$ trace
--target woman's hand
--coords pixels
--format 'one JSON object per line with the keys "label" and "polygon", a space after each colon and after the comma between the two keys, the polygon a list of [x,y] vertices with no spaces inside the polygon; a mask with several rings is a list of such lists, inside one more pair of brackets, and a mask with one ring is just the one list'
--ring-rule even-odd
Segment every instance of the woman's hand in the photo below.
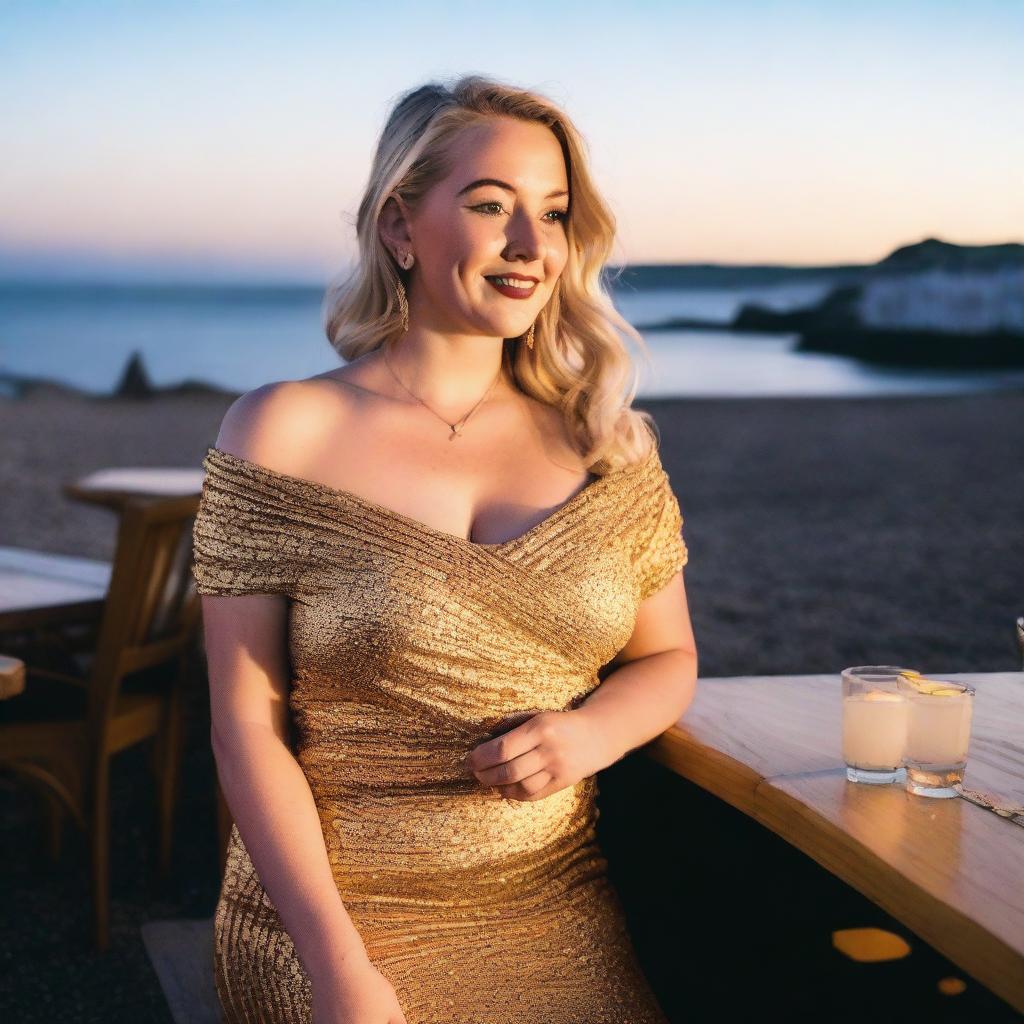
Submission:
{"label": "woman's hand", "polygon": [[614,760],[593,720],[580,707],[566,711],[546,711],[535,714],[522,724],[475,747],[467,756],[464,763],[482,785],[496,788],[502,797],[526,801],[539,800],[570,786],[608,766]]}
{"label": "woman's hand", "polygon": [[343,965],[325,974],[311,976],[312,998],[312,1024],[407,1024],[394,988],[368,957],[359,956],[345,961]]}

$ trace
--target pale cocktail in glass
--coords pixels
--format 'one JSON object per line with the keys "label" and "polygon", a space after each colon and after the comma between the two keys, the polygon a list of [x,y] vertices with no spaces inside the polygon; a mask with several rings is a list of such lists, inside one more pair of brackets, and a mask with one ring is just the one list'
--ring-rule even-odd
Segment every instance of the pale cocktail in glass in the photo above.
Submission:
{"label": "pale cocktail in glass", "polygon": [[906,671],[898,678],[898,688],[908,699],[907,745],[904,758],[907,791],[917,795],[942,798],[958,796],[967,759],[975,689],[965,684],[931,677],[926,678],[912,671]]}
{"label": "pale cocktail in glass", "polygon": [[869,665],[846,668],[842,673],[842,746],[848,781],[875,784],[891,784],[901,776],[908,724],[908,701],[897,685],[899,673],[906,670],[897,666]]}

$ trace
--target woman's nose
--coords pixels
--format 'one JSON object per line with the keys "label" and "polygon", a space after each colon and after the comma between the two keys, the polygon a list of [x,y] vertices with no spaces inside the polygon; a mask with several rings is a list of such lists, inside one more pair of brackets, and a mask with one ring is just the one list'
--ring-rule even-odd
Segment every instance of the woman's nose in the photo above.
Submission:
{"label": "woman's nose", "polygon": [[518,215],[509,222],[509,249],[517,254],[522,254],[531,259],[539,258],[543,244],[540,226],[524,215]]}

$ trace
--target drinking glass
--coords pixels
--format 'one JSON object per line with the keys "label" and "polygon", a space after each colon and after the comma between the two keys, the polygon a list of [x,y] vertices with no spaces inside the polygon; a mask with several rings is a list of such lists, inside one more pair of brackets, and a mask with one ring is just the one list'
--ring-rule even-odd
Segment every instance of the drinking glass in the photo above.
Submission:
{"label": "drinking glass", "polygon": [[907,791],[921,796],[943,798],[958,797],[966,764],[973,710],[974,688],[963,683],[930,677],[926,678],[911,670],[899,676],[897,685],[908,701],[907,743],[904,758]]}
{"label": "drinking glass", "polygon": [[873,784],[889,784],[900,778],[907,735],[909,700],[896,684],[901,672],[917,670],[885,665],[868,665],[845,668],[842,672],[842,748],[849,781]]}

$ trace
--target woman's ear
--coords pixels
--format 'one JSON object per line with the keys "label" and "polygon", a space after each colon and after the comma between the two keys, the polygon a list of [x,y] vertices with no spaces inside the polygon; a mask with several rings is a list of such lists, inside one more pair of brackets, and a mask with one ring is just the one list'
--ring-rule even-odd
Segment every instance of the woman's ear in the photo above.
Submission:
{"label": "woman's ear", "polygon": [[397,261],[397,251],[408,252],[412,245],[407,208],[399,197],[392,193],[388,197],[382,209],[378,222],[378,233],[384,245]]}

